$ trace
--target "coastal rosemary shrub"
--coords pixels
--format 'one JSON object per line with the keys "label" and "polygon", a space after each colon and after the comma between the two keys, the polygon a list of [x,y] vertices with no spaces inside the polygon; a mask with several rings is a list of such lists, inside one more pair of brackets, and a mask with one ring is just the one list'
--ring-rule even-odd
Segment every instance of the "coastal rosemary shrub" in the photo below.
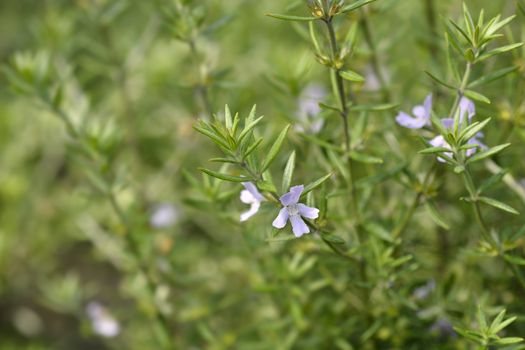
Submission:
{"label": "coastal rosemary shrub", "polygon": [[473,0],[299,0],[295,1],[215,0],[22,0],[0,2],[0,184],[0,349],[343,349],[525,349],[525,103],[525,0]]}

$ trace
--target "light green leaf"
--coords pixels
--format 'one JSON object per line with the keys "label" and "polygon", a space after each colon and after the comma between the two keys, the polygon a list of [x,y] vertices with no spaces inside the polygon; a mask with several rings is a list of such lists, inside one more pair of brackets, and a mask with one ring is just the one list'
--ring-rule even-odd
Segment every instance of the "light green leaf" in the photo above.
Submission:
{"label": "light green leaf", "polygon": [[438,211],[436,207],[433,202],[429,201],[425,201],[425,208],[431,217],[434,222],[441,227],[446,230],[450,229],[449,225],[446,223],[444,219]]}
{"label": "light green leaf", "polygon": [[292,179],[295,166],[295,158],[296,154],[294,150],[290,155],[286,164],[283,176],[282,185],[282,191],[283,193],[287,191],[289,189]]}
{"label": "light green leaf", "polygon": [[383,160],[380,158],[362,153],[355,151],[350,151],[349,155],[351,159],[352,159],[359,162],[369,164],[382,164]]}
{"label": "light green leaf", "polygon": [[224,174],[207,169],[203,168],[199,168],[199,170],[215,178],[217,178],[225,181],[234,182],[243,182],[248,181],[246,177],[235,176],[226,174]]}
{"label": "light green leaf", "polygon": [[510,142],[505,144],[499,145],[491,148],[487,150],[480,152],[479,152],[468,158],[467,163],[472,163],[489,157],[500,152],[506,148],[510,146]]}
{"label": "light green leaf", "polygon": [[491,102],[487,97],[481,94],[471,90],[465,90],[464,93],[466,96],[472,99],[483,103],[490,104]]}
{"label": "light green leaf", "polygon": [[268,154],[263,162],[261,170],[261,172],[263,172],[268,168],[279,152],[282,145],[285,139],[287,133],[290,127],[290,124],[289,124],[285,126],[285,127],[281,132],[273,144],[268,153]]}
{"label": "light green leaf", "polygon": [[304,190],[301,195],[301,197],[303,197],[310,192],[321,185],[326,181],[332,176],[332,173],[328,173],[330,174],[325,175],[322,177],[313,182],[312,182],[305,186]]}
{"label": "light green leaf", "polygon": [[360,82],[360,83],[365,81],[365,78],[359,74],[353,71],[349,70],[347,70],[339,72],[340,76],[346,80],[354,82]]}
{"label": "light green leaf", "polygon": [[512,214],[519,215],[519,214],[520,213],[510,206],[504,203],[494,199],[486,197],[478,197],[478,200],[484,203],[497,208],[504,211],[508,212]]}
{"label": "light green leaf", "polygon": [[312,21],[317,19],[316,17],[308,16],[310,17],[296,16],[291,15],[275,14],[270,13],[265,15],[267,15],[267,16],[282,20],[291,21]]}
{"label": "light green leaf", "polygon": [[359,8],[375,1],[377,0],[359,0],[357,1],[356,1],[351,4],[345,6],[341,9],[340,13],[345,13],[353,11]]}

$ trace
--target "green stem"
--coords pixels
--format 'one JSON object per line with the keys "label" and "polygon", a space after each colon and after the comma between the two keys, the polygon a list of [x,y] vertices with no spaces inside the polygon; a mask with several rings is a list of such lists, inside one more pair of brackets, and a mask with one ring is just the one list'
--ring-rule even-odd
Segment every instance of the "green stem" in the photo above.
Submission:
{"label": "green stem", "polygon": [[430,169],[429,169],[425,176],[421,188],[417,192],[411,204],[402,219],[395,228],[392,233],[393,238],[397,238],[397,237],[401,236],[407,227],[410,220],[414,214],[422,199],[431,179],[435,169],[435,165]]}
{"label": "green stem", "polygon": [[[357,195],[354,183],[353,162],[349,154],[351,150],[351,144],[348,121],[348,111],[347,99],[343,79],[340,75],[340,68],[332,68],[335,75],[337,90],[337,96],[341,104],[341,109],[340,114],[343,122],[344,140],[348,172],[348,186],[350,191],[352,208],[357,220],[358,226],[361,220],[358,204]],[[332,21],[332,17],[328,19],[324,20],[328,30],[331,52],[332,63],[334,64],[338,56],[338,47],[334,27]]]}
{"label": "green stem", "polygon": [[[525,278],[516,266],[503,258],[500,245],[496,240],[490,233],[488,226],[485,221],[482,214],[481,209],[477,200],[477,194],[474,188],[476,188],[469,170],[470,169],[466,168],[463,174],[464,181],[471,198],[476,219],[477,222],[481,229],[482,235],[485,240],[497,251],[499,256],[502,257],[505,264],[512,272],[516,278],[523,289],[525,289]],[[473,187],[474,191],[471,191]]]}

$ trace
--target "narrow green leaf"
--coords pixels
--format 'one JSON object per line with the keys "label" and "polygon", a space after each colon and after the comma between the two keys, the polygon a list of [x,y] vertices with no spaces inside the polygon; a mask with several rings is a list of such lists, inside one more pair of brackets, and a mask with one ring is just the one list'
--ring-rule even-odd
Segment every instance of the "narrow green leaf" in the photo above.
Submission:
{"label": "narrow green leaf", "polygon": [[454,90],[456,89],[457,88],[445,82],[434,75],[428,71],[425,71],[426,74],[436,82],[441,85],[453,90]]}
{"label": "narrow green leaf", "polygon": [[202,126],[196,126],[196,125],[192,127],[198,132],[206,136],[219,146],[229,151],[230,147],[224,139],[212,131]]}
{"label": "narrow green leaf", "polygon": [[267,16],[282,20],[291,21],[312,21],[317,19],[316,17],[308,16],[310,17],[296,16],[290,15],[276,14],[268,13]]}
{"label": "narrow green leaf", "polygon": [[463,92],[466,96],[472,99],[483,103],[490,104],[491,102],[487,97],[481,94],[471,90],[467,90]]}
{"label": "narrow green leaf", "polygon": [[294,150],[290,155],[286,164],[283,176],[282,185],[282,192],[285,193],[290,187],[290,186],[292,179],[295,166],[295,160],[296,154]]}
{"label": "narrow green leaf", "polygon": [[247,124],[239,136],[239,138],[238,142],[241,143],[244,139],[262,119],[264,117],[262,116],[251,122],[248,124]]}
{"label": "narrow green leaf", "polygon": [[504,203],[494,199],[486,197],[478,197],[478,200],[484,203],[497,208],[499,209],[515,215],[520,215],[518,214],[520,213],[510,206]]}
{"label": "narrow green leaf", "polygon": [[268,153],[268,154],[263,162],[261,170],[261,172],[263,172],[269,167],[271,163],[276,157],[285,139],[287,133],[290,127],[290,124],[289,124],[285,126],[285,127],[281,132],[273,144]]}
{"label": "narrow green leaf", "polygon": [[468,85],[469,88],[471,88],[483,85],[497,80],[513,72],[517,71],[519,67],[517,66],[513,66],[511,67],[507,67],[488,74],[484,75],[480,78],[476,80],[475,80]]}
{"label": "narrow green leaf", "polygon": [[369,155],[355,151],[351,151],[349,154],[350,158],[354,160],[362,163],[371,164],[381,164],[384,162],[381,158]]}
{"label": "narrow green leaf", "polygon": [[491,118],[488,118],[483,121],[478,123],[474,123],[470,125],[461,132],[457,142],[461,144],[464,140],[466,142],[476,135],[477,134],[490,122]]}
{"label": "narrow green leaf", "polygon": [[442,147],[429,147],[431,148],[427,148],[420,151],[417,153],[424,154],[434,154],[439,153],[450,152],[452,151],[448,148]]}
{"label": "narrow green leaf", "polygon": [[480,62],[485,60],[495,55],[496,55],[510,51],[520,47],[524,44],[522,43],[516,43],[514,44],[506,45],[492,50],[478,57],[477,62]]}
{"label": "narrow green leaf", "polygon": [[518,318],[516,317],[511,317],[498,324],[498,326],[495,326],[493,330],[495,334],[498,333],[512,323]]}
{"label": "narrow green leaf", "polygon": [[388,104],[380,104],[360,105],[356,105],[349,108],[352,111],[380,111],[389,110],[397,107],[399,105],[397,104],[390,103]]}
{"label": "narrow green leaf", "polygon": [[504,259],[510,263],[514,264],[515,265],[524,265],[525,267],[525,259],[520,257],[509,255],[511,254],[504,254]]}
{"label": "narrow green leaf", "polygon": [[228,163],[234,164],[238,164],[239,162],[237,160],[229,158],[212,158],[208,160],[211,162]]}
{"label": "narrow green leaf", "polygon": [[327,105],[321,102],[318,103],[318,104],[320,108],[329,110],[334,111],[340,113],[341,113],[340,109],[336,107]]}
{"label": "narrow green leaf", "polygon": [[244,152],[243,157],[245,159],[252,153],[253,153],[258,146],[262,143],[263,139],[262,137],[260,138],[259,138],[246,149],[246,152]]}
{"label": "narrow green leaf", "polygon": [[494,329],[500,325],[504,318],[506,311],[504,308],[502,311],[498,313],[498,314],[491,323],[491,324],[489,327],[489,332],[493,334],[497,334],[497,332],[494,332]]}
{"label": "narrow green leaf", "polygon": [[479,328],[484,333],[487,328],[486,318],[481,306],[478,305],[476,316]]}
{"label": "narrow green leaf", "polygon": [[496,343],[500,345],[505,345],[518,343],[523,341],[525,339],[518,337],[507,337],[505,338],[501,338],[496,340],[495,343]]}
{"label": "narrow green leaf", "polygon": [[234,182],[243,182],[248,181],[246,177],[235,176],[226,174],[224,174],[207,169],[203,168],[199,168],[199,170],[215,178],[217,178],[225,181]]}
{"label": "narrow green leaf", "polygon": [[356,1],[351,4],[345,6],[341,9],[340,13],[347,13],[355,10],[359,8],[375,1],[377,0],[359,0],[357,1]]}
{"label": "narrow green leaf", "polygon": [[321,235],[322,239],[332,243],[343,245],[346,243],[345,240],[340,237],[333,234],[331,234],[321,233]]}
{"label": "narrow green leaf", "polygon": [[339,72],[340,76],[346,80],[354,82],[360,82],[360,83],[365,81],[365,78],[359,74],[353,71],[349,70],[347,70]]}
{"label": "narrow green leaf", "polygon": [[303,197],[307,194],[321,185],[326,181],[332,176],[332,173],[328,173],[328,174],[312,182],[305,186],[304,190],[301,195],[301,197]]}
{"label": "narrow green leaf", "polygon": [[224,112],[225,118],[225,125],[227,130],[230,131],[231,131],[233,123],[232,121],[232,117],[231,112],[228,105],[226,103]]}
{"label": "narrow green leaf", "polygon": [[431,217],[434,222],[439,226],[446,230],[450,229],[449,225],[446,223],[444,219],[438,211],[436,206],[435,206],[433,202],[429,201],[425,201],[425,208]]}
{"label": "narrow green leaf", "polygon": [[499,145],[491,148],[487,150],[474,154],[474,155],[467,159],[467,164],[475,162],[492,156],[493,155],[498,153],[511,145],[510,143],[506,143],[506,144]]}

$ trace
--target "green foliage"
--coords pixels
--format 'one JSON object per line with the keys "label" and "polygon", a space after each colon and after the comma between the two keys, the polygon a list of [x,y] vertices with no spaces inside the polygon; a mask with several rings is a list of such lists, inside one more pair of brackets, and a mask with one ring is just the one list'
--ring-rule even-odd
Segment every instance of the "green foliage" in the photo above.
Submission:
{"label": "green foliage", "polygon": [[[523,1],[456,1],[336,0],[254,1],[25,0],[0,3],[0,349],[414,349],[524,349],[525,234],[524,209],[525,73],[525,9]],[[404,128],[398,117],[418,118],[424,113],[422,128]],[[305,188],[290,205],[281,197],[300,184]],[[432,108],[417,103],[432,92]],[[284,227],[275,221],[282,210],[288,216]],[[302,235],[294,234],[302,221],[306,228]]]}

